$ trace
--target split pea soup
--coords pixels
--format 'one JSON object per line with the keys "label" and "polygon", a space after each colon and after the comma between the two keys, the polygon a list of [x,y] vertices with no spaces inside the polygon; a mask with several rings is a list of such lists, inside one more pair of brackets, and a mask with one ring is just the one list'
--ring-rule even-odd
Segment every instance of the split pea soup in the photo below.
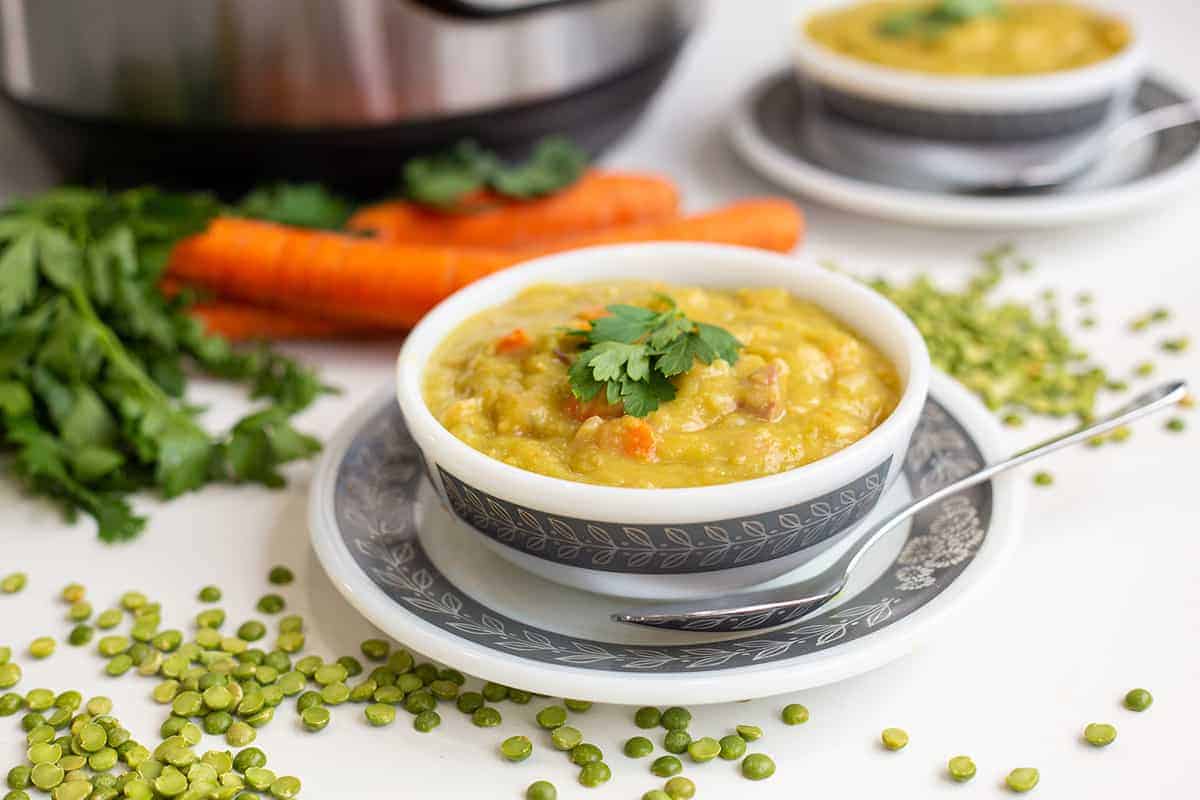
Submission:
{"label": "split pea soup", "polygon": [[1133,33],[1122,20],[1083,5],[1064,2],[1015,1],[989,4],[990,12],[958,17],[947,12],[944,0],[875,0],[819,13],[808,22],[805,33],[826,48],[855,59],[904,70],[958,76],[1013,76],[1045,74],[1084,67],[1113,57],[1129,46]]}
{"label": "split pea soup", "polygon": [[[722,484],[781,473],[835,453],[866,436],[894,411],[902,389],[895,368],[863,337],[819,306],[777,288],[727,290],[631,281],[599,284],[537,285],[526,289],[510,300],[467,319],[438,346],[426,366],[423,390],[427,406],[446,429],[471,447],[505,463],[540,474],[581,482],[621,487],[670,488]],[[586,330],[614,304],[661,310],[672,303],[689,320],[723,328],[742,344],[733,361],[696,359],[687,371],[670,377],[675,396],[641,417],[628,413],[623,402],[608,403],[604,392],[585,402],[574,395],[569,370],[588,343],[573,331]]]}

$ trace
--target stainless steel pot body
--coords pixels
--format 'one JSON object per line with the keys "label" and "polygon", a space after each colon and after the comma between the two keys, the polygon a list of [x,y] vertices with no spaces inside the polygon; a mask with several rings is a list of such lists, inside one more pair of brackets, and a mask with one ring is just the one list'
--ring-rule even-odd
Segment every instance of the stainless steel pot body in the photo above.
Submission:
{"label": "stainless steel pot body", "polygon": [[76,118],[199,128],[357,129],[455,117],[548,100],[599,84],[678,44],[695,20],[699,0],[550,0],[534,4],[503,0],[193,0],[0,0],[0,89],[23,104]]}

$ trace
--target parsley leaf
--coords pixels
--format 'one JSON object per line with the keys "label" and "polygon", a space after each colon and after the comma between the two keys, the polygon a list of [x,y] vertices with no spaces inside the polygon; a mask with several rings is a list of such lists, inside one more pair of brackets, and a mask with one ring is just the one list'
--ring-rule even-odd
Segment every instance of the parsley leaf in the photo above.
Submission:
{"label": "parsley leaf", "polygon": [[639,417],[645,416],[675,397],[676,389],[669,379],[691,369],[697,359],[707,365],[719,358],[731,364],[736,362],[742,345],[732,334],[720,327],[689,320],[669,297],[659,295],[656,299],[659,309],[620,304],[607,306],[608,315],[592,320],[589,329],[582,331],[570,330],[567,335],[583,337],[589,345],[575,359],[568,371],[572,394],[584,402],[594,399],[603,391],[609,404],[622,403],[626,413]]}
{"label": "parsley leaf", "polygon": [[1000,0],[941,0],[927,8],[902,8],[886,15],[878,24],[878,31],[883,35],[897,37],[916,35],[927,37],[936,37],[953,25],[962,24],[978,17],[987,16],[999,16],[1004,12]]}
{"label": "parsley leaf", "polygon": [[646,346],[614,341],[605,341],[594,345],[579,357],[590,369],[595,380],[602,382],[618,381],[626,373],[631,380],[640,380],[645,378],[649,370],[648,352]]}
{"label": "parsley leaf", "polygon": [[721,327],[703,323],[696,323],[695,337],[709,349],[697,351],[697,356],[704,364],[711,364],[713,360],[720,358],[731,364],[736,362],[737,352],[743,345],[731,334]]}
{"label": "parsley leaf", "polygon": [[979,16],[998,15],[1002,12],[1001,3],[997,0],[942,0],[932,12],[937,16],[951,22],[964,22]]}
{"label": "parsley leaf", "polygon": [[674,385],[663,374],[655,372],[646,381],[635,381],[626,377],[620,383],[620,398],[627,414],[637,417],[644,417],[658,408],[661,403],[674,399],[676,392]]}
{"label": "parsley leaf", "polygon": [[552,194],[573,183],[581,176],[587,164],[586,154],[568,140],[560,137],[549,137],[538,143],[528,161],[523,164],[496,170],[490,177],[490,186],[499,193],[512,198],[527,199]]}
{"label": "parsley leaf", "polygon": [[451,209],[465,196],[484,187],[489,177],[500,165],[495,155],[486,151],[473,141],[465,139],[446,152],[425,157],[412,159],[405,164],[403,174],[404,193],[412,200],[420,204],[442,209]]}
{"label": "parsley leaf", "polygon": [[419,204],[446,211],[471,210],[461,205],[468,195],[486,188],[500,195],[516,199],[530,199],[558,192],[577,181],[587,167],[587,155],[567,139],[560,137],[547,137],[537,144],[529,158],[523,163],[507,165],[494,153],[469,140],[462,141],[446,152],[410,160],[404,165],[403,186],[405,196]]}
{"label": "parsley leaf", "polygon": [[273,488],[284,486],[284,480],[278,471],[278,467],[291,461],[308,457],[319,451],[321,445],[314,438],[300,433],[291,426],[288,415],[283,408],[273,407],[243,419],[234,428],[228,442],[224,446],[224,459],[229,477],[236,481],[254,481]]}
{"label": "parsley leaf", "polygon": [[686,372],[693,364],[696,358],[696,348],[700,341],[698,337],[688,336],[681,336],[668,344],[663,351],[656,364],[656,369],[668,378]]}
{"label": "parsley leaf", "polygon": [[658,313],[652,310],[634,306],[616,304],[607,307],[608,315],[600,317],[591,322],[591,331],[587,335],[590,341],[612,341],[628,343],[636,342],[654,328],[659,317]]}
{"label": "parsley leaf", "polygon": [[581,357],[577,357],[569,368],[568,375],[572,391],[575,397],[585,402],[592,400],[607,388],[605,383],[595,379],[587,360]]}
{"label": "parsley leaf", "polygon": [[28,233],[22,235],[6,248],[0,259],[0,318],[11,316],[31,302],[37,292],[36,245],[35,237]]}
{"label": "parsley leaf", "polygon": [[[136,536],[146,524],[130,507],[128,495],[150,489],[169,499],[217,480],[254,481],[273,487],[282,484],[279,466],[314,453],[318,443],[292,428],[289,419],[327,389],[312,371],[270,350],[236,351],[223,340],[206,334],[188,314],[188,297],[166,298],[157,286],[171,247],[180,238],[203,229],[221,208],[211,196],[196,194],[166,194],[147,189],[116,193],[61,188],[0,209],[0,448],[13,454],[5,466],[33,492],[57,502],[70,519],[81,511],[95,518],[100,539],[119,542]],[[200,424],[199,410],[183,401],[187,375],[195,369],[243,383],[265,404],[225,434],[211,433]]]}
{"label": "parsley leaf", "polygon": [[242,199],[235,210],[245,216],[295,226],[324,229],[341,229],[348,219],[352,209],[346,200],[328,191],[324,186],[314,183],[280,183],[253,190]]}

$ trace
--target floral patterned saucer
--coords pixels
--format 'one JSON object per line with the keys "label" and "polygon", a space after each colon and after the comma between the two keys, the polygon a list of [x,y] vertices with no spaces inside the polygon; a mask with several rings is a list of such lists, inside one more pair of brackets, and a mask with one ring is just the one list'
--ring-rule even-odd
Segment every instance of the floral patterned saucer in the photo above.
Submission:
{"label": "floral patterned saucer", "polygon": [[[838,602],[799,624],[771,631],[740,634],[662,631],[623,626],[607,618],[628,602],[560,586],[519,570],[478,545],[443,508],[424,476],[420,458],[390,394],[369,402],[347,422],[328,448],[315,475],[310,502],[311,537],[318,559],[348,601],[385,632],[428,657],[489,680],[551,694],[606,702],[648,704],[720,702],[781,693],[837,680],[875,668],[907,652],[1002,566],[1017,542],[1021,494],[1011,475],[964,492],[925,512],[874,549]],[[924,494],[1001,454],[996,421],[966,390],[939,374],[906,460],[903,478],[867,520],[902,505],[914,493]],[[771,585],[781,585],[806,577],[838,558],[838,548]]]}
{"label": "floral patterned saucer", "polygon": [[[1089,173],[1052,191],[1030,194],[979,196],[958,191],[946,176],[956,175],[966,183],[986,179],[980,169],[1006,163],[1014,167],[1061,158],[1091,141],[1086,135],[996,144],[902,137],[850,122],[830,113],[798,86],[793,68],[775,70],[747,90],[731,118],[729,132],[733,146],[751,168],[785,188],[848,211],[903,222],[940,227],[993,228],[1042,228],[1094,222],[1131,213],[1195,185],[1200,167],[1200,123],[1170,129],[1107,155]],[[1153,75],[1137,88],[1130,113],[1144,112],[1186,100],[1191,93]]]}

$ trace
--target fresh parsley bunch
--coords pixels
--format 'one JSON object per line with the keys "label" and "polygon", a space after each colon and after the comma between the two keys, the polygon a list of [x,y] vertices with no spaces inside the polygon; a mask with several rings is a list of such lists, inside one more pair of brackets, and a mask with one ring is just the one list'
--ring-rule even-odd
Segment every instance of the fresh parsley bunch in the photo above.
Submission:
{"label": "fresh parsley bunch", "polygon": [[622,403],[627,414],[642,418],[676,396],[676,390],[670,379],[691,369],[696,360],[709,365],[717,358],[735,364],[742,344],[731,334],[721,327],[693,321],[681,312],[669,296],[657,295],[661,310],[621,304],[607,306],[608,315],[593,320],[586,331],[570,330],[569,334],[584,337],[588,346],[576,359],[568,371],[573,395],[584,402],[594,399],[603,391],[609,404]]}
{"label": "fresh parsley bunch", "polygon": [[[57,501],[70,518],[81,511],[95,518],[101,540],[114,541],[135,537],[146,522],[131,511],[128,495],[149,488],[169,498],[218,480],[251,481],[274,487],[283,484],[278,466],[318,451],[318,441],[293,429],[288,419],[326,389],[312,372],[268,349],[237,353],[222,339],[207,335],[187,313],[189,297],[166,298],[157,286],[171,247],[179,238],[202,230],[221,208],[208,196],[140,190],[118,193],[61,188],[0,210],[0,447],[11,452],[10,468],[33,491]],[[197,371],[248,384],[252,396],[267,401],[265,407],[242,420],[223,436],[209,433],[199,422],[200,409],[183,400],[189,371]]]}

